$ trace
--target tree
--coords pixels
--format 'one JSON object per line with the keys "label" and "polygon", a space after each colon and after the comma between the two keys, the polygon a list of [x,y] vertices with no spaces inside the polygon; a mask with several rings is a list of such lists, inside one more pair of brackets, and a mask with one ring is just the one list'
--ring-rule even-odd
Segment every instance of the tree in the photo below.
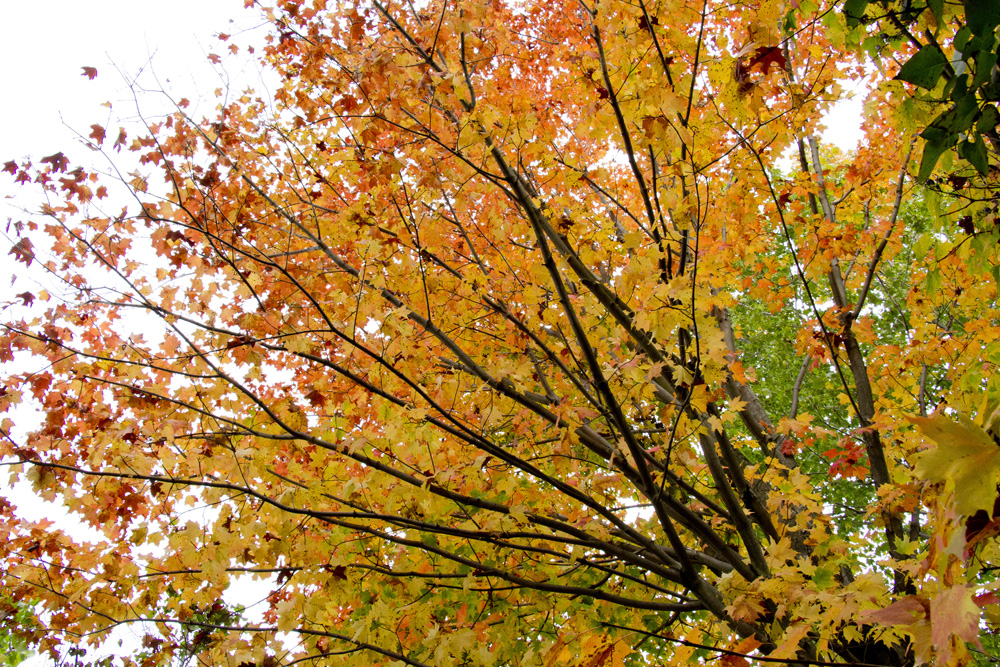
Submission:
{"label": "tree", "polygon": [[[1000,11],[994,2],[975,0],[947,4],[938,0],[897,3],[880,0],[846,0],[843,7],[848,26],[854,28],[857,43],[878,63],[884,52],[901,64],[895,79],[914,84],[912,99],[907,101],[911,123],[920,129],[922,152],[917,178],[927,186],[934,209],[951,215],[968,235],[994,231],[996,190],[997,152],[1000,148],[1000,109],[1000,72],[996,66],[1000,48],[996,33],[1000,20]],[[912,50],[904,57],[889,45],[906,44]]]}
{"label": "tree", "polygon": [[[102,174],[57,155],[5,164],[16,181],[41,190],[42,209],[15,225],[12,258],[59,281],[57,288],[22,292],[8,308],[1,359],[12,363],[3,390],[5,462],[43,498],[60,502],[104,537],[96,543],[76,540],[57,524],[25,522],[4,504],[3,583],[15,600],[38,600],[47,632],[33,644],[57,655],[125,623],[146,627],[148,652],[121,663],[151,665],[192,657],[205,664],[613,665],[680,664],[721,656],[722,663],[905,665],[966,663],[997,616],[995,587],[998,380],[997,231],[984,225],[971,237],[918,186],[913,92],[889,70],[871,84],[863,145],[848,156],[822,146],[817,136],[824,113],[867,68],[858,46],[867,26],[832,7],[805,2],[434,2],[326,7],[318,0],[264,9],[275,31],[262,59],[282,77],[275,99],[225,98],[212,118],[192,118],[186,99],[141,137],[95,125],[89,143],[138,158],[134,172]],[[270,586],[262,618],[218,604],[223,590],[251,577]],[[16,410],[44,409],[44,425],[18,436]],[[105,189],[117,176],[134,198],[120,213]],[[891,43],[903,59],[914,47]]]}
{"label": "tree", "polygon": [[[30,607],[22,604],[12,604],[8,599],[0,598],[0,611],[3,620],[0,626],[0,663],[6,667],[14,667],[22,662],[30,656],[23,635],[38,626],[31,612]],[[12,631],[16,627],[20,631]]]}

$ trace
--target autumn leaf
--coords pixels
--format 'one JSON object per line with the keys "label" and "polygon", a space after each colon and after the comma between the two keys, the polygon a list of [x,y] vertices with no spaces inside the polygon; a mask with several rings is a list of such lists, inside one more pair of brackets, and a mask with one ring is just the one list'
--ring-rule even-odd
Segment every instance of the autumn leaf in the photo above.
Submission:
{"label": "autumn leaf", "polygon": [[909,421],[916,425],[921,432],[935,443],[933,447],[919,454],[916,460],[916,471],[919,476],[933,482],[944,483],[953,491],[956,510],[966,516],[974,514],[979,510],[992,510],[997,494],[997,485],[1000,480],[1000,446],[975,422],[960,414],[954,419],[939,411],[929,418],[908,416]]}
{"label": "autumn leaf", "polygon": [[16,261],[24,263],[26,266],[30,266],[35,256],[33,250],[31,241],[28,237],[24,237],[15,244],[8,253],[10,255],[14,255]]}
{"label": "autumn leaf", "polygon": [[97,75],[97,71],[95,67],[85,66],[81,68],[83,69],[82,76],[86,77],[91,80],[95,79]]}
{"label": "autumn leaf", "polygon": [[[45,612],[3,627],[32,649],[66,663],[109,626],[142,624],[142,667],[188,664],[539,665],[579,667],[756,663],[759,650],[769,659],[834,664],[959,664],[996,613],[997,456],[1000,252],[991,135],[998,121],[990,77],[995,14],[974,4],[931,2],[930,11],[885,13],[853,0],[848,28],[837,9],[803,3],[625,2],[314,3],[286,0],[248,9],[270,26],[261,49],[240,51],[280,82],[271,92],[219,89],[213,102],[177,92],[176,105],[133,126],[91,124],[92,147],[114,138],[109,168],[72,165],[63,153],[5,163],[27,214],[7,224],[15,271],[0,332],[0,455],[18,493],[0,500],[0,616],[9,621],[15,599]],[[860,146],[831,145],[848,132],[817,133],[863,76],[867,97]],[[945,405],[980,415],[976,424],[943,410],[909,424],[905,415]],[[41,518],[19,506],[43,501],[64,510]],[[874,34],[911,36],[878,42],[879,67],[867,62]],[[883,65],[906,62],[897,81]]]}
{"label": "autumn leaf", "polygon": [[51,165],[52,169],[55,171],[67,171],[70,162],[62,152],[59,152],[42,158],[41,162]]}
{"label": "autumn leaf", "polygon": [[92,139],[99,145],[103,143],[105,136],[105,131],[103,127],[97,124],[91,125],[92,130],[89,136]]}
{"label": "autumn leaf", "polygon": [[917,596],[906,596],[881,609],[869,611],[864,614],[864,618],[868,621],[888,626],[903,625],[908,625],[925,618],[930,614],[930,604],[927,599]]}
{"label": "autumn leaf", "polygon": [[748,62],[747,69],[752,71],[755,67],[762,75],[767,75],[772,65],[783,71],[787,68],[787,60],[785,56],[781,45],[773,46],[761,46],[749,57]]}
{"label": "autumn leaf", "polygon": [[943,663],[948,663],[953,651],[952,642],[953,636],[960,640],[960,655],[964,654],[964,642],[978,643],[980,612],[972,598],[971,591],[965,586],[954,586],[943,589],[931,602],[930,608],[932,635],[932,641],[937,650],[937,658]]}

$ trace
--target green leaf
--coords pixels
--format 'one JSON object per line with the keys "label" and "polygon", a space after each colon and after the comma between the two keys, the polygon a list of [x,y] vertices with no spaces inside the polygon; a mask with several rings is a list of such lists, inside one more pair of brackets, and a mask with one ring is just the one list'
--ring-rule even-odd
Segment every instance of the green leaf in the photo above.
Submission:
{"label": "green leaf", "polygon": [[981,136],[976,135],[975,141],[965,141],[960,144],[958,148],[959,155],[971,163],[976,169],[980,175],[985,176],[988,172],[988,164],[986,147]]}
{"label": "green leaf", "polygon": [[963,26],[955,35],[953,39],[953,45],[956,51],[965,54],[965,48],[972,35],[971,31],[967,26]]}
{"label": "green leaf", "polygon": [[974,34],[981,35],[991,33],[1000,23],[1000,4],[995,0],[964,0],[964,4],[966,12],[966,17],[968,25]]}
{"label": "green leaf", "polygon": [[967,95],[969,87],[969,76],[966,72],[958,76],[950,78],[946,87],[946,92],[951,88],[950,97],[953,101],[958,101]]}
{"label": "green leaf", "polygon": [[836,583],[835,574],[831,568],[827,566],[821,566],[816,568],[812,576],[812,580],[819,590],[824,590],[828,589]]}
{"label": "green leaf", "polygon": [[981,51],[975,55],[975,76],[971,84],[973,88],[977,88],[988,81],[991,77],[992,71],[997,62],[997,53],[990,51]]}
{"label": "green leaf", "polygon": [[943,17],[944,4],[944,0],[927,0],[927,6],[932,12],[938,22],[941,22]]}
{"label": "green leaf", "polygon": [[929,142],[946,142],[949,138],[954,136],[954,133],[939,126],[931,124],[922,131],[919,136]]}
{"label": "green leaf", "polygon": [[847,21],[848,26],[854,27],[860,24],[864,18],[865,10],[868,4],[868,0],[846,0],[843,11]]}
{"label": "green leaf", "polygon": [[924,182],[932,174],[941,154],[945,152],[951,145],[943,141],[926,141],[924,147],[917,179]]}
{"label": "green leaf", "polygon": [[939,47],[932,45],[925,45],[912,57],[905,63],[895,78],[926,89],[933,89],[948,63]]}
{"label": "green leaf", "polygon": [[980,113],[978,102],[974,91],[958,99],[954,111],[954,116],[950,126],[951,131],[955,133],[965,132],[970,128]]}
{"label": "green leaf", "polygon": [[1000,111],[992,104],[988,104],[983,108],[981,116],[976,126],[977,131],[981,133],[985,133],[997,128],[1000,123]]}
{"label": "green leaf", "polygon": [[926,275],[924,288],[927,295],[932,295],[940,290],[942,282],[942,277],[938,269],[932,269]]}

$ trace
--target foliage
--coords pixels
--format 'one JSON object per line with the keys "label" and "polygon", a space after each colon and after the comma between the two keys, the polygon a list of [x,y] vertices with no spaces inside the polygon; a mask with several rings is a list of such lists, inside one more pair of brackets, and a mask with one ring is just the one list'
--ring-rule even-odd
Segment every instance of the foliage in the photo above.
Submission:
{"label": "foliage", "polygon": [[[849,3],[854,15],[810,2],[685,0],[360,3],[291,2],[263,11],[275,30],[262,58],[283,82],[272,100],[222,91],[215,116],[193,117],[186,100],[139,136],[96,124],[85,141],[122,168],[104,174],[57,155],[5,163],[15,182],[37,190],[41,207],[15,223],[10,253],[23,284],[50,275],[46,289],[16,287],[3,324],[2,453],[12,475],[101,536],[85,541],[57,521],[28,521],[3,502],[2,584],[16,601],[39,601],[45,628],[32,645],[57,657],[100,642],[118,624],[143,626],[143,651],[116,659],[121,665],[204,664],[538,665],[745,664],[963,664],[979,649],[979,635],[1000,621],[995,572],[999,520],[996,406],[1000,404],[997,234],[985,196],[997,176],[959,148],[977,171],[975,206],[962,200],[946,161],[915,158],[915,129],[934,125],[911,83],[930,85],[917,45],[881,40],[880,51],[905,63],[874,76],[859,150],[845,156],[820,146],[819,125],[847,81],[865,75],[870,3]],[[269,591],[262,609],[225,607],[220,596],[252,579]],[[17,420],[31,408],[43,410],[43,425],[26,435]],[[940,3],[900,23],[944,19]],[[124,208],[107,193],[117,180],[133,198]]]}
{"label": "foliage", "polygon": [[926,140],[918,176],[922,180],[930,177],[943,152],[956,148],[959,156],[973,166],[980,176],[987,176],[991,164],[986,142],[991,142],[995,151],[1000,141],[997,131],[1000,115],[996,105],[1000,100],[1000,81],[996,68],[1000,45],[996,32],[1000,24],[1000,7],[989,0],[965,0],[961,3],[946,3],[942,0],[922,0],[900,3],[884,0],[845,0],[844,10],[849,26],[876,25],[880,31],[865,40],[865,46],[875,52],[887,41],[904,40],[916,48],[896,74],[896,78],[929,91],[924,99],[929,102],[935,116],[923,129],[920,136]]}
{"label": "foliage", "polygon": [[32,613],[31,606],[13,603],[7,597],[0,597],[0,665],[7,667],[14,667],[28,658],[31,654],[27,647],[26,635],[37,628],[38,624]]}

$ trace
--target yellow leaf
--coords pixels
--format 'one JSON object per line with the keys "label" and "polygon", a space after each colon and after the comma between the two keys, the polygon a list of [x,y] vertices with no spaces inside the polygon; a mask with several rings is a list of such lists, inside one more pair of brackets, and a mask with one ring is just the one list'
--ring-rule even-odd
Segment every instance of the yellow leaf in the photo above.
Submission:
{"label": "yellow leaf", "polygon": [[980,509],[992,509],[997,495],[997,484],[1000,479],[1000,448],[980,426],[963,415],[958,415],[958,422],[939,412],[929,417],[907,417],[923,434],[934,442],[936,446],[919,454],[916,461],[916,472],[919,477],[934,482],[943,482],[954,491],[955,508],[960,514],[971,515]]}

